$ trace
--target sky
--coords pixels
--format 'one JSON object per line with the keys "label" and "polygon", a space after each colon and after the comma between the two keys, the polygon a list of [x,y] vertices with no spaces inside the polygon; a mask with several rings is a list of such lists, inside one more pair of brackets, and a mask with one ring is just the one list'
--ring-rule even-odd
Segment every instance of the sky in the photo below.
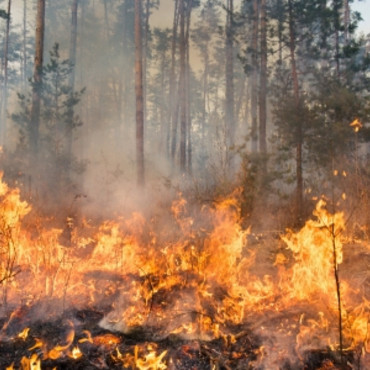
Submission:
{"label": "sky", "polygon": [[360,22],[358,31],[363,33],[365,34],[369,34],[370,32],[370,0],[366,0],[358,1],[360,0],[355,0],[353,4],[351,6],[353,11],[358,11],[362,14],[363,21]]}
{"label": "sky", "polygon": [[[351,9],[354,11],[358,11],[362,14],[363,21],[360,22],[358,30],[359,33],[363,33],[366,35],[370,33],[370,0],[355,0],[351,5]],[[165,24],[172,25],[173,7],[172,5],[173,1],[171,0],[161,0],[161,6],[159,12],[154,12],[152,20],[155,26],[159,26]]]}
{"label": "sky", "polygon": [[[358,31],[368,35],[370,32],[370,0],[355,0],[351,5],[352,10],[358,11],[362,14],[363,21],[360,22]],[[165,24],[171,25],[172,21],[173,12],[173,8],[172,6],[173,0],[161,0],[160,12],[154,12],[152,19],[155,26],[159,26]],[[22,2],[18,0],[13,2],[13,8],[17,14],[21,14],[21,10],[23,6],[23,0]]]}

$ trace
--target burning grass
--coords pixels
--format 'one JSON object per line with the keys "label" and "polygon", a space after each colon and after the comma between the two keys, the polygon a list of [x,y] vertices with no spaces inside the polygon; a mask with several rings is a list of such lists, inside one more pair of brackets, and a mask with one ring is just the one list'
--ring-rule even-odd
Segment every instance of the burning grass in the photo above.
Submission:
{"label": "burning grass", "polygon": [[0,280],[2,284],[2,325],[0,340],[1,368],[39,369],[58,368],[196,369],[351,368],[365,368],[370,358],[370,278],[369,274],[370,248],[368,240],[352,240],[345,233],[346,215],[342,212],[332,214],[326,209],[324,200],[318,203],[313,218],[298,232],[288,231],[279,237],[253,234],[253,230],[242,228],[237,191],[226,199],[221,199],[194,212],[180,194],[167,213],[146,218],[138,213],[97,224],[69,219],[65,229],[46,227],[44,221],[32,214],[30,205],[21,200],[19,192],[0,182]]}

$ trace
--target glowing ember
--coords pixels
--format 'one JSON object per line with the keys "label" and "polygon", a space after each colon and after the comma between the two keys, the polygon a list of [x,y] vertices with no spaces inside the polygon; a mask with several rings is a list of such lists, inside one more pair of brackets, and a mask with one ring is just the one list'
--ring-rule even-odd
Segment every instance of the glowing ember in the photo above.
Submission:
{"label": "glowing ember", "polygon": [[22,370],[41,370],[41,361],[38,357],[37,354],[33,354],[30,359],[23,357],[21,361],[21,366]]}
{"label": "glowing ember", "polygon": [[68,357],[75,359],[78,359],[83,356],[83,355],[79,348],[78,347],[74,347],[71,352],[72,353],[68,354]]}
{"label": "glowing ember", "polygon": [[[145,350],[140,350],[139,346],[135,346],[133,355],[127,354],[123,357],[123,363],[126,368],[133,368],[141,370],[166,370],[167,366],[165,362],[163,362],[166,355],[168,351],[163,351],[161,354],[157,355],[156,350],[152,345],[148,345]],[[147,354],[140,354],[145,351]]]}
{"label": "glowing ember", "polygon": [[17,335],[17,337],[22,339],[25,340],[28,336],[28,335],[30,328],[25,328],[24,330]]}

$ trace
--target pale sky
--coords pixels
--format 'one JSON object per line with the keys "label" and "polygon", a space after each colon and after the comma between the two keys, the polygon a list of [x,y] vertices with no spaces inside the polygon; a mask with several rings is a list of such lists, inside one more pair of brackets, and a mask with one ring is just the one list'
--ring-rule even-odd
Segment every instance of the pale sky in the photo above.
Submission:
{"label": "pale sky", "polygon": [[[358,32],[366,34],[370,34],[370,0],[355,0],[351,5],[351,9],[354,11],[358,11],[361,13],[363,20],[359,24]],[[160,11],[153,14],[152,21],[155,26],[168,25],[170,28],[172,24],[173,10],[173,0],[161,0],[161,4]]]}
{"label": "pale sky", "polygon": [[[154,12],[152,20],[155,26],[168,25],[170,28],[172,24],[173,8],[173,0],[161,0],[160,12]],[[351,5],[352,10],[358,11],[362,14],[363,21],[360,22],[358,31],[366,34],[370,34],[370,0],[355,0]],[[16,17],[17,17],[18,10],[21,10],[23,6],[23,1],[15,0],[13,3],[13,12],[15,9]],[[1,7],[4,8],[4,5]]]}
{"label": "pale sky", "polygon": [[364,0],[358,1],[360,0],[355,0],[351,6],[353,10],[358,11],[362,14],[363,21],[360,22],[358,31],[368,34],[370,33],[370,0]]}

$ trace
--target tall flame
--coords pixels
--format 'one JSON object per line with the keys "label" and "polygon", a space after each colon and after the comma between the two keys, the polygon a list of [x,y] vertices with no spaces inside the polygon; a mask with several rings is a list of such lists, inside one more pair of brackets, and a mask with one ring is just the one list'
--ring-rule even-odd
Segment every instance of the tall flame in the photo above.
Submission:
{"label": "tall flame", "polygon": [[[30,308],[33,303],[44,300],[50,302],[54,299],[63,310],[67,305],[80,306],[105,304],[111,308],[99,324],[106,328],[127,332],[147,327],[156,327],[158,339],[174,334],[189,339],[208,340],[219,338],[229,341],[237,338],[233,328],[248,322],[259,332],[274,326],[276,336],[289,336],[294,338],[293,350],[299,355],[304,349],[324,345],[335,349],[338,344],[337,327],[332,318],[338,316],[338,294],[342,297],[343,332],[346,348],[360,350],[369,354],[369,317],[370,307],[368,295],[358,298],[360,294],[339,276],[340,284],[336,284],[335,276],[343,262],[345,217],[343,212],[330,213],[322,199],[317,203],[313,220],[308,220],[302,229],[296,232],[289,230],[280,238],[286,249],[280,251],[260,243],[250,246],[248,240],[255,237],[250,228],[243,228],[237,191],[228,198],[219,200],[194,212],[181,194],[172,204],[170,216],[166,214],[166,226],[155,216],[149,219],[138,213],[133,213],[131,217],[105,221],[98,226],[84,220],[80,228],[74,227],[69,245],[63,245],[63,230],[45,226],[44,220],[31,211],[31,206],[21,199],[19,190],[9,188],[2,180],[0,175],[0,280],[3,286],[3,302]],[[59,345],[51,345],[34,337],[35,343],[27,349],[38,353],[22,359],[22,367],[29,369],[39,369],[42,360],[56,360],[62,357],[77,359],[82,356],[81,347],[86,344],[100,346],[110,353],[114,361],[141,369],[167,369],[169,354],[154,346],[146,348],[137,347],[133,353],[120,353],[120,338],[113,335],[94,336],[86,329],[78,340],[71,322],[65,338]],[[292,313],[290,324],[266,322],[266,317],[273,317],[285,310]],[[0,332],[3,338],[13,323],[21,319],[21,309],[14,311]],[[266,261],[271,264],[266,271],[258,271],[258,258],[270,252]],[[17,332],[19,339],[26,340],[29,330],[26,322]],[[259,352],[259,356],[274,351],[274,346],[265,345]],[[352,297],[357,296],[356,305]],[[44,315],[41,309],[39,319]]]}

